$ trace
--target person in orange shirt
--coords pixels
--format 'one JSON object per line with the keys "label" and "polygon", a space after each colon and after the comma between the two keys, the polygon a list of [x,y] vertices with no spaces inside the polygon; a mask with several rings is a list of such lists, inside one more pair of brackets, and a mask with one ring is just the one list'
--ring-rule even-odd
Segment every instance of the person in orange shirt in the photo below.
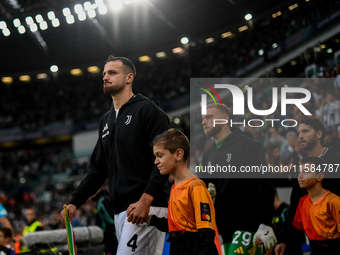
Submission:
{"label": "person in orange shirt", "polygon": [[301,159],[300,164],[301,165],[300,172],[298,179],[300,187],[307,190],[309,194],[302,197],[297,208],[292,225],[299,230],[304,230],[310,241],[312,255],[336,254],[340,254],[340,197],[323,188],[324,170],[324,166],[326,166],[326,161],[321,158],[309,156]]}
{"label": "person in orange shirt", "polygon": [[170,129],[153,139],[152,145],[154,154],[156,156],[155,163],[162,175],[168,174],[172,174],[174,181],[171,191],[168,208],[168,219],[163,218],[159,218],[153,215],[149,217],[149,225],[154,226],[160,230],[165,232],[169,232],[170,250],[170,255],[178,254],[185,255],[218,255],[217,247],[214,241],[216,228],[215,217],[215,211],[211,196],[203,181],[189,171],[187,166],[187,162],[190,152],[190,147],[188,138],[181,132],[175,129]]}

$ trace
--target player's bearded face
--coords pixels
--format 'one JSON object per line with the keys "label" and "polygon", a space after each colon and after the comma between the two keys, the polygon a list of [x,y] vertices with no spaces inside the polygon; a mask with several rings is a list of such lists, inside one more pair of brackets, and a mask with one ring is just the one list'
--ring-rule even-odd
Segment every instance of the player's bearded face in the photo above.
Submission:
{"label": "player's bearded face", "polygon": [[204,126],[204,132],[207,138],[208,137],[213,137],[219,133],[222,128],[222,125],[215,125],[215,127],[211,126],[212,127],[207,127],[205,128]]}
{"label": "player's bearded face", "polygon": [[105,94],[113,96],[117,94],[121,91],[126,87],[126,75],[124,71],[122,62],[117,60],[118,61],[111,61],[106,64],[104,68],[103,75],[103,90]]}
{"label": "player's bearded face", "polygon": [[299,129],[299,139],[301,146],[301,148],[305,150],[305,151],[309,151],[315,147],[318,141],[317,134],[313,128],[303,123],[304,124],[300,124]]}
{"label": "player's bearded face", "polygon": [[215,127],[214,124],[214,120],[217,119],[223,119],[223,116],[217,108],[212,107],[207,109],[207,114],[202,116],[202,123],[204,132],[207,138],[208,137],[213,137],[217,135],[222,129],[225,124],[215,124]]}

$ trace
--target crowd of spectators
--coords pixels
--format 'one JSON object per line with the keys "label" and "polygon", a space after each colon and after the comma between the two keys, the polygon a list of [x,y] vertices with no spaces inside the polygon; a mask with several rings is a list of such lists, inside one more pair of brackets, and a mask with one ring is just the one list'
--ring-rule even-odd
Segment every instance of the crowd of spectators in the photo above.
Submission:
{"label": "crowd of spectators", "polygon": [[[188,94],[190,81],[189,77],[217,77],[232,76],[235,71],[259,57],[259,50],[265,52],[273,48],[273,44],[279,45],[290,36],[301,29],[306,27],[332,11],[336,10],[340,5],[339,1],[331,1],[326,4],[317,0],[299,3],[299,7],[289,11],[287,7],[275,18],[268,16],[256,21],[248,30],[241,32],[232,31],[232,37],[216,39],[212,44],[207,44],[202,40],[191,43],[183,56],[169,56],[164,59],[155,59],[149,63],[136,63],[137,71],[134,92],[139,92],[152,99],[161,101],[163,105],[183,95]],[[37,129],[57,122],[77,124],[86,122],[97,121],[103,113],[109,109],[111,104],[110,98],[102,93],[102,87],[101,74],[93,74],[85,73],[84,75],[75,77],[67,73],[60,71],[57,76],[51,76],[46,80],[33,80],[27,84],[17,81],[10,85],[0,84],[0,99],[2,103],[0,107],[0,129],[15,129],[24,130]]]}

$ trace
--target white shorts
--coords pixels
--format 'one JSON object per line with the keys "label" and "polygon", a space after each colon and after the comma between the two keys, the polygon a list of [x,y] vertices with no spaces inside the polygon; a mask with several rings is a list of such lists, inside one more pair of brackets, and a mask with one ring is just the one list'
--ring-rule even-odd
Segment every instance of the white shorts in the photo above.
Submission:
{"label": "white shorts", "polygon": [[[127,215],[126,211],[114,215],[115,226],[118,243],[117,255],[162,255],[166,232],[162,232],[152,226],[148,227],[146,223],[141,224],[137,225],[127,221]],[[149,215],[155,215],[159,217],[163,217],[167,218],[168,211],[167,208],[161,207],[155,207],[151,206],[150,208]]]}

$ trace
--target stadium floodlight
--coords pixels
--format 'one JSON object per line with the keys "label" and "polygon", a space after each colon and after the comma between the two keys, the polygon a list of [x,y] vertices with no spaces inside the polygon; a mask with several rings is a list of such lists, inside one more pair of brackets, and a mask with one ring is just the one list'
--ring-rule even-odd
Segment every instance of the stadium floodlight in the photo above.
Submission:
{"label": "stadium floodlight", "polygon": [[65,9],[64,7],[62,11],[64,16],[66,17],[71,15],[71,12],[69,8],[67,7],[65,7]]}
{"label": "stadium floodlight", "polygon": [[36,79],[46,79],[48,77],[46,73],[40,73],[39,74],[38,73],[36,77],[38,78]]}
{"label": "stadium floodlight", "polygon": [[111,8],[115,11],[117,11],[121,9],[123,4],[122,5],[122,1],[120,0],[114,0],[110,1]]}
{"label": "stadium floodlight", "polygon": [[289,9],[290,11],[298,7],[298,5],[296,2],[295,4],[288,7],[288,11]]}
{"label": "stadium floodlight", "polygon": [[139,57],[139,61],[142,62],[150,62],[151,61],[151,57],[150,57],[146,55]]}
{"label": "stadium floodlight", "polygon": [[59,27],[60,26],[60,22],[58,18],[56,18],[52,20],[52,26],[55,27]]}
{"label": "stadium floodlight", "polygon": [[41,14],[39,14],[35,16],[36,21],[39,23],[43,21],[43,18]]}
{"label": "stadium floodlight", "polygon": [[47,14],[47,15],[50,21],[51,20],[52,20],[56,18],[55,13],[53,11],[49,11]]}
{"label": "stadium floodlight", "polygon": [[261,56],[264,54],[264,50],[262,49],[261,48],[258,52],[258,55]]}
{"label": "stadium floodlight", "polygon": [[28,26],[29,24],[29,26],[34,23],[34,21],[32,17],[30,16],[29,16],[25,18],[25,20]]}
{"label": "stadium floodlight", "polygon": [[86,13],[84,12],[79,12],[78,14],[78,18],[81,22],[82,21],[86,20]]}
{"label": "stadium floodlight", "polygon": [[210,44],[210,43],[214,42],[214,38],[210,37],[211,38],[208,38],[205,40],[206,44]]}
{"label": "stadium floodlight", "polygon": [[220,37],[225,38],[233,36],[231,35],[233,34],[229,31],[230,32],[226,32],[220,35],[222,36]]}
{"label": "stadium floodlight", "polygon": [[91,8],[94,9],[96,9],[98,7],[97,4],[92,4]]}
{"label": "stadium floodlight", "polygon": [[25,27],[22,25],[21,24],[18,28],[18,30],[20,34],[24,34],[26,31]]}
{"label": "stadium floodlight", "polygon": [[89,19],[90,18],[92,18],[96,17],[96,11],[94,9],[90,9],[88,12]]}
{"label": "stadium floodlight", "polygon": [[84,73],[83,72],[81,69],[77,68],[78,69],[72,69],[70,72],[71,75],[76,76],[80,76]]}
{"label": "stadium floodlight", "polygon": [[107,13],[107,7],[104,5],[100,5],[99,7],[98,5],[98,10],[101,15],[102,13],[102,15]]}
{"label": "stadium floodlight", "polygon": [[250,20],[252,19],[252,16],[249,12],[246,16],[245,14],[245,20],[249,21]]}
{"label": "stadium floodlight", "polygon": [[327,49],[327,53],[329,53],[329,54],[333,52],[332,48],[328,48],[330,49]]}
{"label": "stadium floodlight", "polygon": [[178,125],[181,123],[180,119],[176,117],[175,119],[174,117],[174,122],[177,126]]}
{"label": "stadium floodlight", "polygon": [[5,21],[0,21],[0,29],[4,29],[7,28],[7,25]]}
{"label": "stadium floodlight", "polygon": [[5,84],[12,84],[13,82],[13,78],[11,77],[2,77],[1,81]]}
{"label": "stadium floodlight", "polygon": [[13,23],[15,27],[19,27],[21,24],[20,20],[17,18],[13,20]]}
{"label": "stadium floodlight", "polygon": [[73,24],[75,21],[74,16],[72,15],[70,15],[66,17],[66,22],[69,24]]}
{"label": "stadium floodlight", "polygon": [[19,80],[23,82],[27,82],[31,81],[31,77],[28,75],[21,75],[20,77],[19,75]]}
{"label": "stadium floodlight", "polygon": [[50,68],[51,72],[57,72],[58,70],[58,66],[54,65],[53,64]]}
{"label": "stadium floodlight", "polygon": [[159,58],[166,58],[167,55],[166,54],[163,50],[162,52],[160,52],[156,53],[156,57]]}
{"label": "stadium floodlight", "polygon": [[97,66],[91,66],[87,68],[87,71],[91,73],[99,73],[101,71],[99,67]]}
{"label": "stadium floodlight", "polygon": [[186,37],[182,37],[184,38],[181,38],[181,43],[183,44],[187,44],[189,41],[190,40]]}
{"label": "stadium floodlight", "polygon": [[7,28],[3,29],[2,31],[4,35],[5,36],[9,36],[10,34],[10,30]]}
{"label": "stadium floodlight", "polygon": [[39,29],[38,28],[36,23],[34,23],[29,26],[31,31],[34,32],[35,32]]}
{"label": "stadium floodlight", "polygon": [[45,21],[43,21],[40,23],[39,24],[41,30],[46,30],[48,27],[47,22]]}
{"label": "stadium floodlight", "polygon": [[246,25],[243,26],[238,28],[238,31],[241,32],[242,32],[248,29],[248,26]]}
{"label": "stadium floodlight", "polygon": [[273,50],[274,49],[278,47],[278,44],[277,43],[273,43],[272,46]]}
{"label": "stadium floodlight", "polygon": [[175,48],[171,51],[175,54],[181,54],[185,52],[185,50],[184,49],[180,47],[177,47]]}
{"label": "stadium floodlight", "polygon": [[83,8],[81,4],[76,4],[74,7],[75,13],[80,14],[78,13],[83,12]]}
{"label": "stadium floodlight", "polygon": [[104,4],[103,0],[96,0],[95,2],[98,7],[101,6],[105,5]]}
{"label": "stadium floodlight", "polygon": [[84,9],[87,11],[91,9],[92,9],[92,5],[91,2],[88,1],[83,4],[84,5]]}

